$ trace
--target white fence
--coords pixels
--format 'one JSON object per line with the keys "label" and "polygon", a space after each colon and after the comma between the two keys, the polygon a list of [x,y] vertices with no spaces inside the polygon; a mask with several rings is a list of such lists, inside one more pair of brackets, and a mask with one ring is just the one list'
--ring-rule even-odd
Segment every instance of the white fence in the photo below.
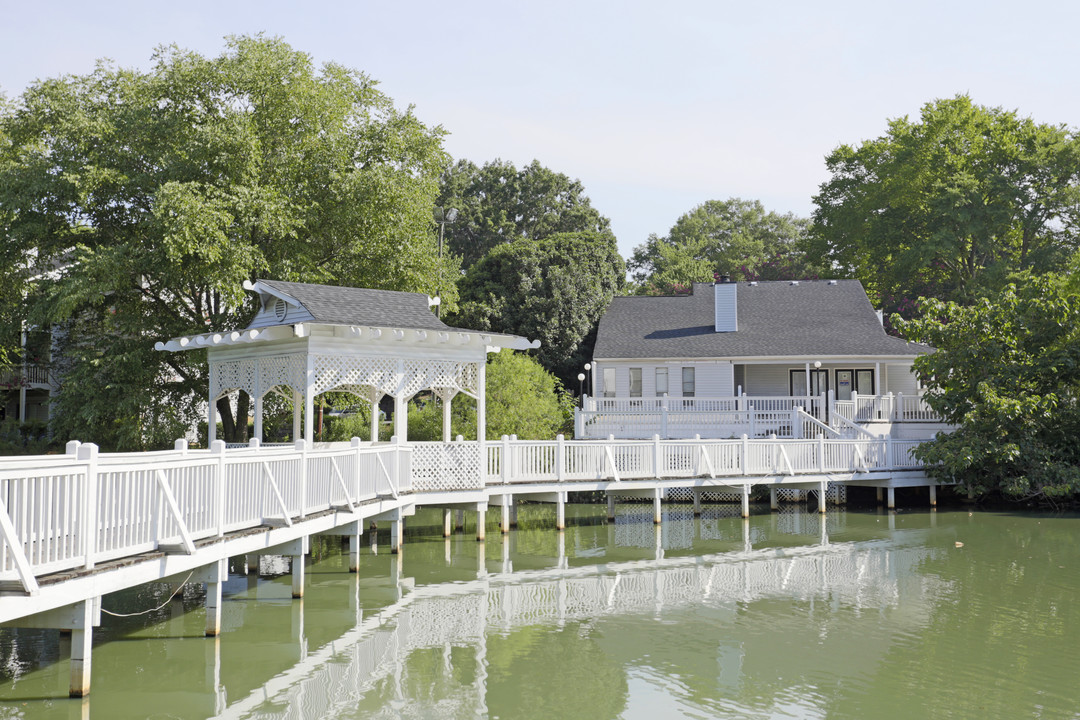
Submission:
{"label": "white fence", "polygon": [[[506,484],[712,477],[757,477],[783,475],[866,472],[878,470],[915,469],[923,467],[911,452],[920,442],[880,438],[753,439],[745,437],[733,440],[609,440],[601,442],[558,439],[554,441],[521,441],[508,438],[487,443],[487,484]],[[424,466],[430,456],[417,453],[413,458],[414,491],[447,489],[444,478],[435,487],[427,487],[427,479],[438,473]],[[473,475],[460,480],[459,489],[477,489],[480,479]],[[475,443],[452,443],[456,447],[475,447]]]}
{"label": "white fence", "polygon": [[411,490],[410,446],[368,446],[356,440],[326,449],[308,450],[302,440],[290,448],[251,448],[228,450],[219,440],[210,451],[191,451],[179,440],[175,450],[166,452],[98,454],[96,446],[69,442],[67,455],[3,459],[0,464],[0,582],[19,582],[28,592],[36,589],[35,576],[78,568],[92,569],[96,564],[153,550],[182,549],[192,554],[197,540],[269,524],[291,525],[293,518]]}

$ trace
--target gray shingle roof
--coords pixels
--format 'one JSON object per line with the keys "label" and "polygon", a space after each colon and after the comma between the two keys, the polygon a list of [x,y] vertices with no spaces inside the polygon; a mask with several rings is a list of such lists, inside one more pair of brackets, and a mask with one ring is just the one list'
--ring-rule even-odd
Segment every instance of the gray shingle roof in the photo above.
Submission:
{"label": "gray shingle roof", "polygon": [[737,289],[738,331],[718,334],[714,329],[714,285],[695,282],[691,295],[670,297],[616,297],[600,320],[593,358],[701,358],[851,356],[914,356],[929,351],[927,347],[886,335],[859,281],[842,279],[830,285],[828,281],[775,282],[739,283]]}
{"label": "gray shingle roof", "polygon": [[299,301],[318,323],[409,328],[432,330],[446,330],[451,329],[431,312],[426,294],[417,293],[265,280],[258,280],[264,285]]}

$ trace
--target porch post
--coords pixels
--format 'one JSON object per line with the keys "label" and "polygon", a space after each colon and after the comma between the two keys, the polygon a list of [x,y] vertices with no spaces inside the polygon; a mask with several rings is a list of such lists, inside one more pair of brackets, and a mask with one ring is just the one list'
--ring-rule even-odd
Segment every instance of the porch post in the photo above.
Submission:
{"label": "porch post", "polygon": [[810,363],[807,361],[805,364],[805,394],[808,399],[811,395],[810,370]]}
{"label": "porch post", "polygon": [[875,387],[874,394],[880,397],[881,393],[881,363],[877,362],[875,365]]}

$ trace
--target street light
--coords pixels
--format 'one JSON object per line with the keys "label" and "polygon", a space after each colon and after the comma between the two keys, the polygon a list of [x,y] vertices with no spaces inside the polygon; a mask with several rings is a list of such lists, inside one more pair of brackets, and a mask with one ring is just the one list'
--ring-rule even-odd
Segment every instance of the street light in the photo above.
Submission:
{"label": "street light", "polygon": [[[438,284],[440,295],[442,292],[442,264],[444,232],[446,224],[452,224],[456,219],[458,215],[458,210],[454,208],[435,207],[433,210],[433,219],[439,226],[438,257],[439,257]],[[441,304],[437,308],[437,317],[441,317]]]}
{"label": "street light", "polygon": [[579,398],[581,401],[583,407],[583,383],[585,379],[585,373],[580,373],[576,376],[579,381]]}
{"label": "street light", "polygon": [[584,367],[584,368],[586,372],[586,377],[591,380],[591,374],[592,364],[590,363],[586,363]]}

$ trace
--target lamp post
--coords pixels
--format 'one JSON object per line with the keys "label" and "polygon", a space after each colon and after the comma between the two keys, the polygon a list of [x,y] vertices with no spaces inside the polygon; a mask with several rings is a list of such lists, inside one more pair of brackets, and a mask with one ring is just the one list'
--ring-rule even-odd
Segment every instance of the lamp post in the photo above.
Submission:
{"label": "lamp post", "polygon": [[585,373],[580,373],[576,376],[579,381],[579,400],[582,404],[582,408],[584,408],[583,403],[583,385],[585,378]]}
{"label": "lamp post", "polygon": [[592,364],[587,362],[584,366],[585,373],[586,377],[586,379],[591,379],[591,374]]}
{"label": "lamp post", "polygon": [[[438,279],[438,284],[440,295],[442,288],[442,264],[444,232],[446,224],[452,224],[456,219],[458,215],[458,210],[454,208],[435,207],[433,210],[433,219],[439,226],[438,255],[439,260]],[[441,318],[441,302],[437,307],[437,317]]]}

